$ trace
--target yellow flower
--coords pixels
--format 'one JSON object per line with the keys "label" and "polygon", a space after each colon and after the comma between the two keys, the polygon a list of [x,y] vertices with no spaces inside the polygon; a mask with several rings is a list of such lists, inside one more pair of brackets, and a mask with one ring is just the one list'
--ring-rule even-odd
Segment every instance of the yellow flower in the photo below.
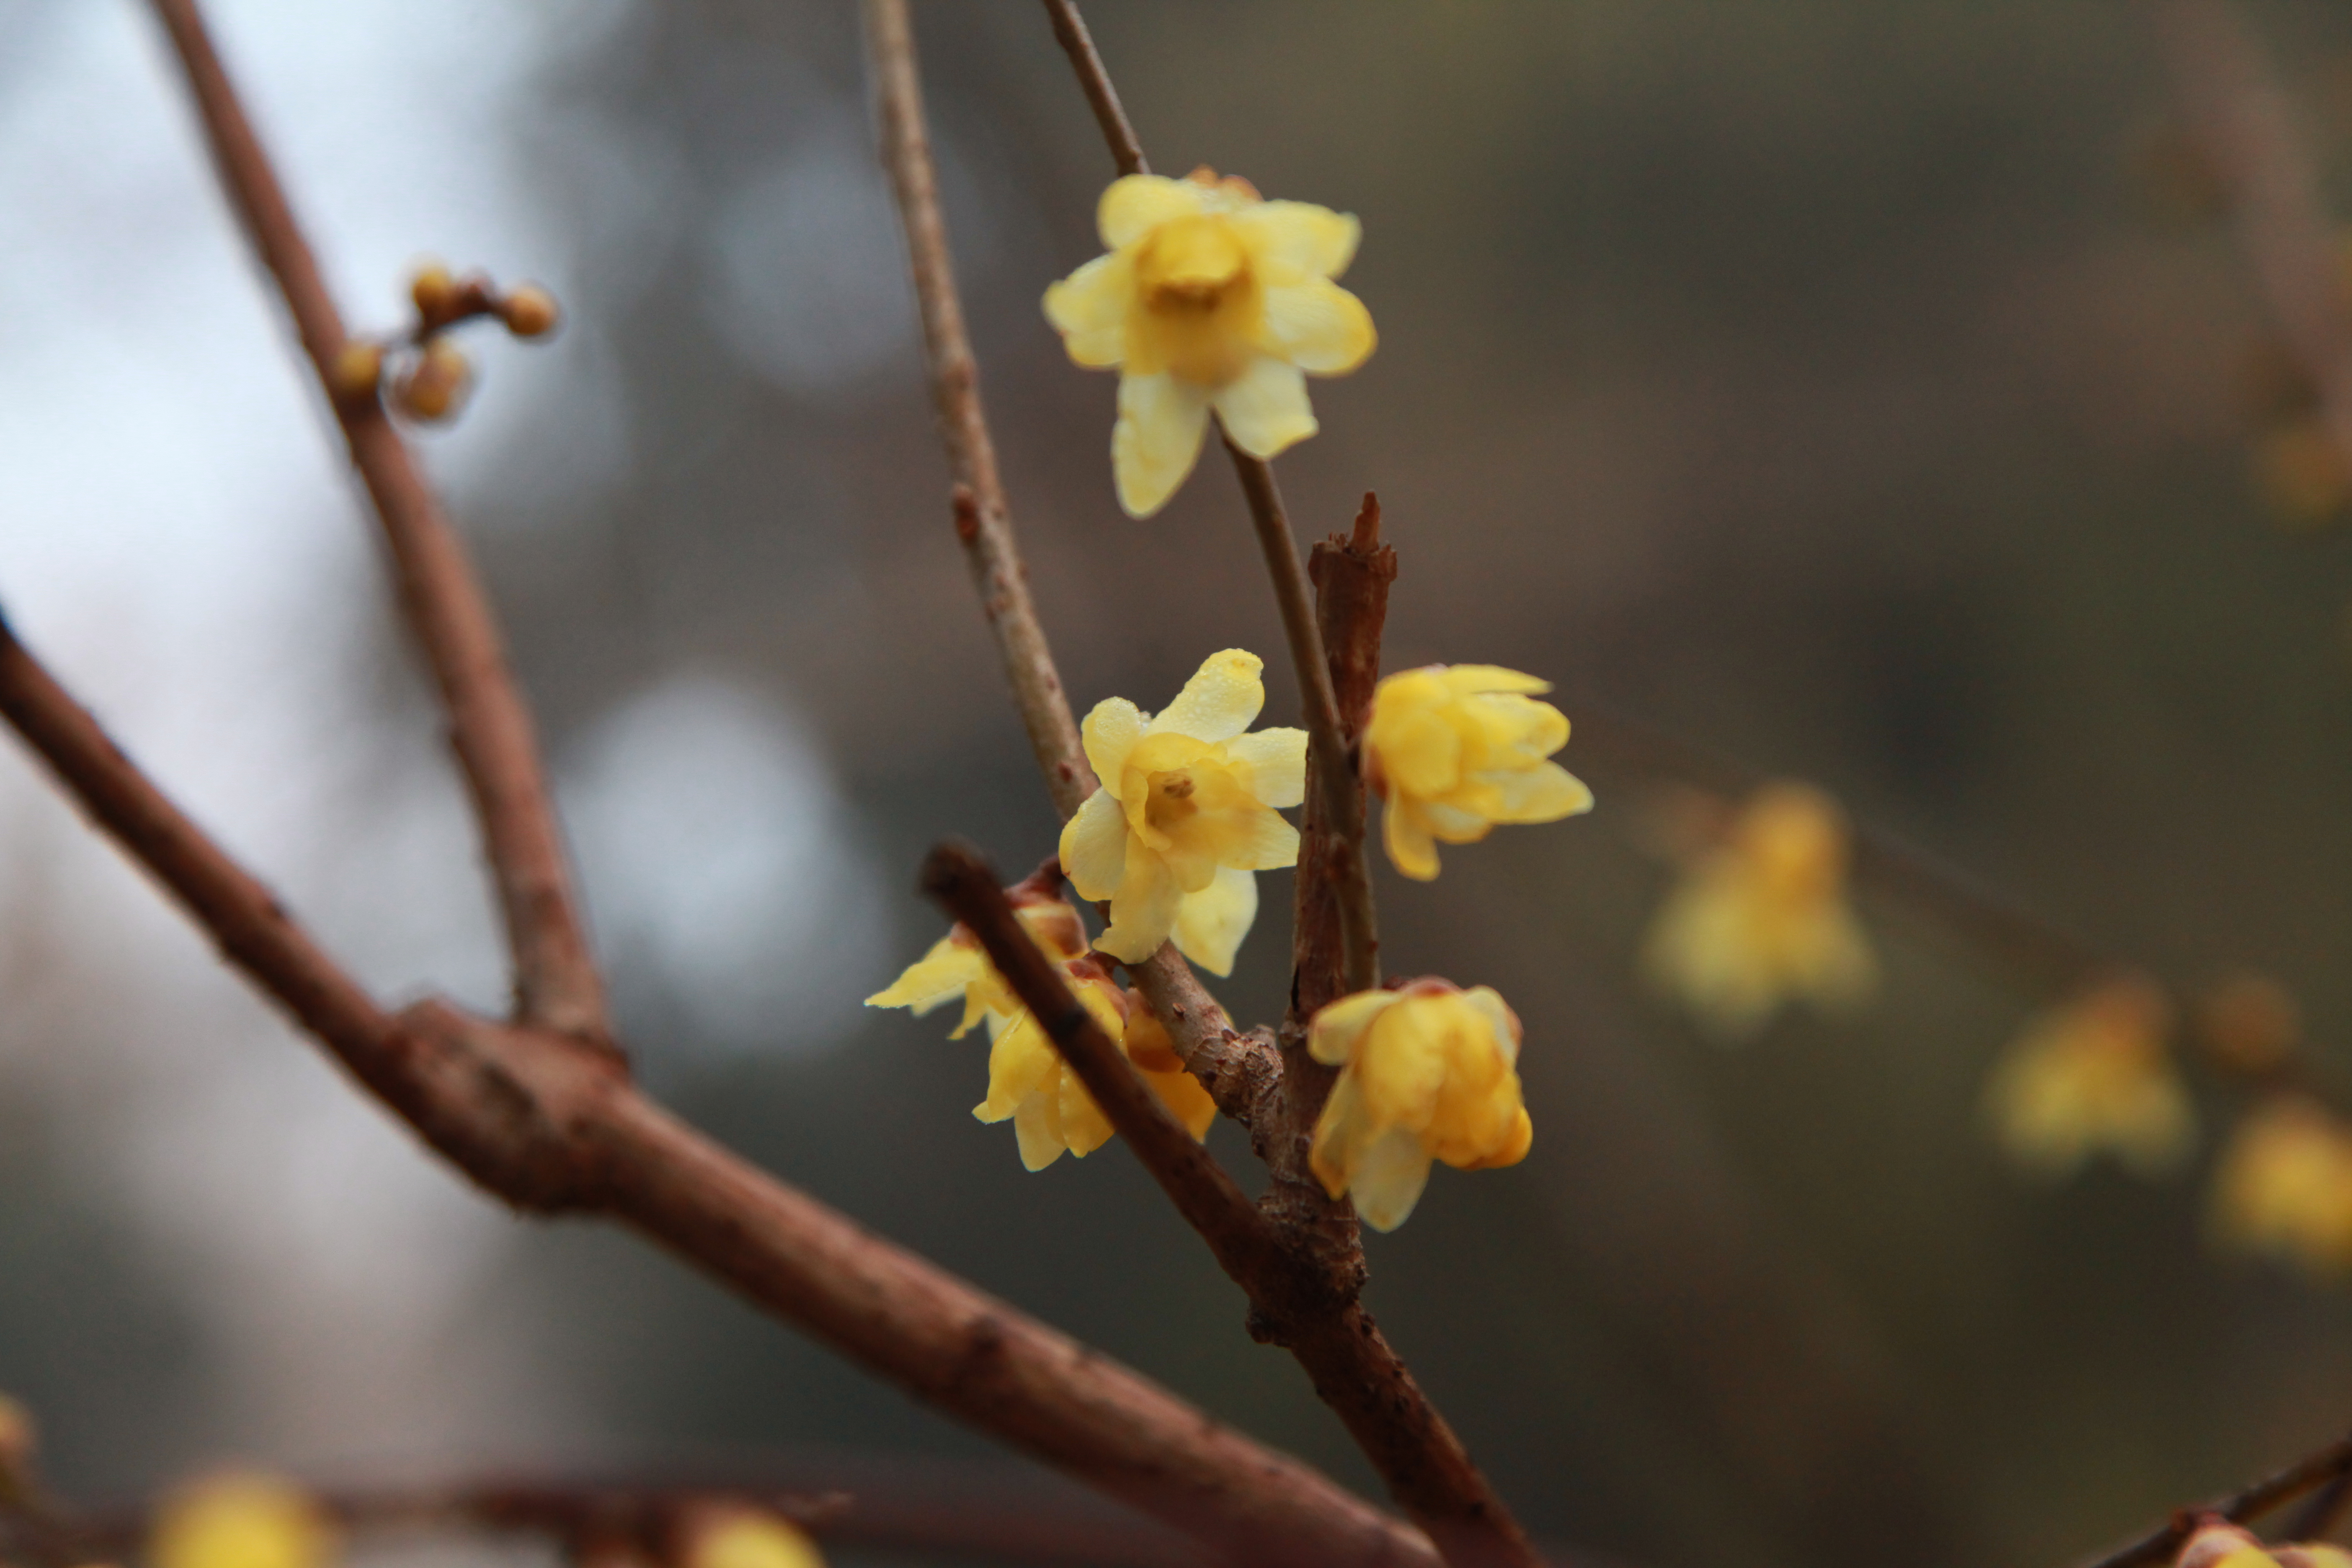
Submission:
{"label": "yellow flower", "polygon": [[1755,1033],[1787,999],[1803,997],[1829,1009],[1849,1006],[1866,997],[1875,980],[1875,962],[1844,896],[1849,839],[1843,816],[1833,799],[1805,784],[1780,782],[1760,788],[1740,812],[1723,840],[1696,860],[1656,918],[1647,941],[1644,962],[1653,981],[1681,998],[1706,1022],[1728,1037]]}
{"label": "yellow flower", "polygon": [[[1082,1159],[1113,1136],[1111,1124],[1031,1013],[1024,1011],[996,1037],[991,1052],[989,1094],[973,1113],[983,1123],[1013,1120],[1023,1164],[1033,1173],[1051,1165],[1066,1152]],[[1166,1033],[1135,995],[1119,991],[1096,959],[1082,959],[1061,965],[1076,994],[1105,1032],[1122,1043],[1130,1059],[1179,1121],[1197,1139],[1203,1138],[1216,1112],[1205,1089],[1183,1068]]]}
{"label": "yellow flower", "polygon": [[2298,1095],[2279,1095],[2246,1116],[2221,1156],[2215,1180],[2212,1217],[2215,1232],[2230,1244],[2295,1261],[2315,1276],[2337,1276],[2352,1266],[2352,1130],[2318,1103]]}
{"label": "yellow flower", "polygon": [[2106,982],[2033,1021],[2007,1051],[1988,1084],[1987,1109],[2000,1143],[2018,1162],[2053,1176],[2065,1174],[2103,1148],[2142,1174],[2156,1174],[2178,1163],[2192,1143],[2193,1121],[2188,1096],[2172,1068],[2165,1043],[2169,1010],[2162,993],[2144,977],[2129,976]]}
{"label": "yellow flower", "polygon": [[1047,289],[1043,306],[1076,364],[1122,371],[1112,451],[1121,506],[1134,518],[1158,511],[1193,468],[1213,408],[1235,446],[1255,457],[1270,458],[1318,431],[1303,374],[1335,375],[1353,370],[1372,352],[1376,337],[1368,311],[1357,298],[1333,282],[1352,259],[1360,234],[1357,218],[1306,203],[1262,200],[1246,182],[1201,170],[1184,180],[1137,174],[1114,182],[1098,204],[1098,229],[1108,252]]}
{"label": "yellow flower", "polygon": [[687,1555],[686,1568],[824,1568],[824,1560],[813,1541],[800,1528],[772,1513],[748,1507],[724,1510],[696,1531]]}
{"label": "yellow flower", "polygon": [[1426,1183],[1433,1160],[1467,1170],[1512,1165],[1526,1156],[1533,1136],[1515,1065],[1521,1041],[1521,1023],[1491,987],[1461,990],[1444,980],[1422,979],[1395,991],[1358,992],[1318,1010],[1309,1026],[1308,1050],[1316,1060],[1342,1069],[1315,1129],[1310,1153],[1312,1169],[1332,1197],[1348,1193],[1363,1221],[1386,1233],[1409,1217]]}
{"label": "yellow flower", "polygon": [[1255,870],[1293,866],[1297,856],[1298,834],[1274,808],[1297,805],[1304,799],[1306,734],[1296,728],[1244,733],[1264,705],[1261,659],[1233,648],[1208,658],[1170,707],[1152,718],[1122,698],[1098,703],[1081,726],[1086,752],[1102,784],[1066,826],[1060,839],[1060,864],[1082,899],[1110,901],[1110,925],[1094,945],[1127,963],[1141,963],[1171,937],[1188,959],[1225,976],[1257,910]]}
{"label": "yellow flower", "polygon": [[1391,862],[1407,877],[1429,881],[1440,871],[1434,843],[1465,844],[1484,839],[1495,825],[1549,822],[1591,809],[1590,788],[1547,758],[1568,742],[1570,723],[1558,709],[1529,695],[1549,690],[1549,682],[1496,666],[1433,666],[1387,677],[1377,687],[1363,744],[1371,787],[1384,798],[1384,842]]}
{"label": "yellow flower", "polygon": [[[961,1038],[985,1017],[992,1039],[1023,1010],[1020,1003],[968,929],[959,924],[887,988],[865,999],[868,1007],[908,1007],[918,1017],[960,997],[965,1008],[950,1039]],[[1087,939],[1076,911],[1062,898],[1039,891],[1025,883],[1008,890],[1017,917],[1042,951],[1059,961],[1078,957],[1087,951]]]}
{"label": "yellow flower", "polygon": [[334,1533],[323,1511],[299,1489],[277,1478],[256,1474],[229,1474],[201,1480],[177,1492],[162,1509],[153,1526],[148,1556],[156,1568],[321,1568],[335,1553]]}
{"label": "yellow flower", "polygon": [[2175,1568],[2352,1568],[2352,1553],[2333,1543],[2314,1542],[2267,1545],[2251,1532],[2215,1515],[2206,1515],[2175,1558]]}

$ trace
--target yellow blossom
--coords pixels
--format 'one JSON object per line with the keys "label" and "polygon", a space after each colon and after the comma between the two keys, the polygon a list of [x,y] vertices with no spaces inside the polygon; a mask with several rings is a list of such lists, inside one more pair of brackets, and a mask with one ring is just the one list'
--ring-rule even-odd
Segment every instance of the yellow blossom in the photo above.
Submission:
{"label": "yellow blossom", "polygon": [[1391,676],[1379,682],[1363,742],[1371,787],[1384,798],[1384,841],[1391,861],[1407,877],[1428,881],[1439,873],[1436,841],[1463,845],[1485,838],[1495,825],[1549,822],[1591,809],[1590,788],[1547,758],[1567,742],[1570,726],[1559,709],[1532,698],[1550,687],[1534,677],[1493,666],[1431,666]]}
{"label": "yellow blossom", "polygon": [[2018,1162],[2053,1176],[2066,1174],[2103,1148],[2142,1174],[2155,1174],[2177,1164],[2192,1142],[2193,1121],[2187,1094],[2174,1071],[2164,1042],[2170,1011],[2162,992],[2143,977],[2128,976],[2103,983],[2034,1021],[2011,1046],[1988,1083],[1987,1108],[1999,1141]]}
{"label": "yellow blossom", "polygon": [[2174,1568],[2352,1568],[2352,1553],[2333,1543],[2314,1542],[2268,1544],[2246,1530],[2214,1515],[2206,1515],[2175,1558]]}
{"label": "yellow blossom", "polygon": [[1533,1136],[1515,1066],[1521,1042],[1521,1023],[1491,987],[1460,989],[1443,980],[1422,979],[1396,990],[1357,993],[1318,1010],[1309,1026],[1308,1049],[1316,1060],[1342,1069],[1315,1129],[1310,1154],[1313,1171],[1333,1198],[1348,1193],[1363,1221],[1384,1232],[1401,1226],[1418,1202],[1434,1160],[1465,1170],[1511,1165],[1526,1156]]}
{"label": "yellow blossom", "polygon": [[2212,1216],[2215,1230],[2224,1242],[2295,1261],[2314,1275],[2338,1276],[2352,1267],[2352,1129],[2315,1101],[2299,1095],[2282,1094],[2255,1110],[2241,1122],[2221,1157],[2215,1179]]}
{"label": "yellow blossom", "polygon": [[[968,929],[959,924],[886,989],[866,999],[866,1006],[908,1007],[919,1017],[949,1002],[961,999],[964,1011],[950,1038],[961,1038],[985,1018],[992,1039],[1023,1011],[1021,1005]],[[1064,899],[1023,885],[1008,890],[1017,919],[1041,949],[1056,961],[1078,957],[1087,951],[1087,940],[1076,912]]]}
{"label": "yellow blossom", "polygon": [[173,1495],[159,1511],[150,1542],[149,1557],[155,1568],[321,1568],[335,1553],[334,1533],[324,1513],[301,1489],[282,1479],[260,1474],[226,1474],[198,1481]]}
{"label": "yellow blossom", "polygon": [[1738,814],[1722,840],[1696,858],[1654,921],[1645,947],[1645,967],[1654,983],[1683,999],[1703,1020],[1730,1038],[1753,1034],[1787,999],[1804,998],[1828,1009],[1853,1005],[1867,995],[1876,978],[1874,956],[1846,900],[1848,831],[1843,814],[1831,797],[1805,784],[1778,782],[1759,789]]}
{"label": "yellow blossom", "polygon": [[[1031,1013],[1024,1011],[996,1037],[991,1052],[989,1093],[973,1115],[985,1123],[1013,1120],[1023,1163],[1032,1172],[1046,1168],[1066,1152],[1081,1159],[1108,1141],[1114,1131],[1109,1121]],[[1083,959],[1061,965],[1075,994],[1107,1034],[1122,1043],[1131,1061],[1179,1121],[1197,1139],[1205,1137],[1216,1110],[1205,1089],[1182,1067],[1166,1033],[1132,994],[1120,992],[1096,960]]]}
{"label": "yellow blossom", "polygon": [[686,1568],[824,1568],[824,1560],[814,1542],[802,1529],[774,1514],[760,1510],[741,1508],[723,1510],[695,1531],[686,1556]]}
{"label": "yellow blossom", "polygon": [[1230,648],[1205,660],[1171,705],[1154,718],[1122,698],[1099,702],[1081,726],[1086,752],[1102,784],[1066,826],[1060,839],[1060,864],[1082,899],[1110,901],[1110,926],[1095,942],[1098,950],[1129,963],[1142,962],[1171,937],[1184,955],[1220,976],[1227,974],[1258,907],[1254,871],[1293,865],[1297,856],[1298,834],[1274,808],[1297,805],[1304,797],[1306,734],[1286,727],[1244,734],[1263,706],[1262,660],[1248,652]]}
{"label": "yellow blossom", "polygon": [[1267,458],[1317,432],[1303,376],[1342,374],[1359,366],[1375,347],[1374,326],[1360,300],[1333,282],[1352,259],[1360,235],[1357,218],[1306,203],[1263,200],[1246,182],[1202,170],[1183,180],[1139,174],[1119,179],[1106,190],[1097,213],[1100,237],[1108,251],[1048,289],[1043,304],[1074,363],[1122,372],[1112,454],[1120,504],[1137,519],[1155,513],[1190,474],[1213,411],[1237,447]]}

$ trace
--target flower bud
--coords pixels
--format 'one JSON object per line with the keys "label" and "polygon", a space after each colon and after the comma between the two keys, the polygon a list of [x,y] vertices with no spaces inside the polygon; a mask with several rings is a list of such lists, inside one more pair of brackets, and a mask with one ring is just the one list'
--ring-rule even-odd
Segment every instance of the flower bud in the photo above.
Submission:
{"label": "flower bud", "polygon": [[535,284],[524,284],[514,289],[505,296],[499,311],[507,327],[515,336],[527,339],[542,337],[552,331],[561,321],[561,310],[550,291]]}
{"label": "flower bud", "polygon": [[344,343],[331,362],[328,377],[332,395],[339,401],[354,401],[373,396],[380,383],[383,367],[383,345],[364,339],[354,339]]}
{"label": "flower bud", "polygon": [[2198,1003],[2198,1020],[2201,1040],[2213,1058],[2232,1071],[2259,1076],[2278,1068],[2294,1050],[2301,1035],[2300,1013],[2294,997],[2274,980],[2251,973],[2233,975],[2212,987]]}
{"label": "flower bud", "polygon": [[436,261],[420,268],[411,281],[411,297],[421,320],[428,326],[439,323],[452,311],[457,300],[457,285],[449,268]]}
{"label": "flower bud", "polygon": [[436,338],[427,343],[394,383],[394,398],[399,409],[411,417],[425,422],[440,422],[453,417],[461,406],[470,387],[472,369],[464,353],[453,344]]}

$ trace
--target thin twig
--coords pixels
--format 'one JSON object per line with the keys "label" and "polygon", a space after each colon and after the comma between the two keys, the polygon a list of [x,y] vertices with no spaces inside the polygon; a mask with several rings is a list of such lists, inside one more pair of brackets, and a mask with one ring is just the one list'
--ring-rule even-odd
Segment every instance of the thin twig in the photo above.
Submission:
{"label": "thin twig", "polygon": [[903,0],[868,0],[863,8],[879,108],[882,159],[898,201],[921,321],[938,421],[954,478],[953,517],[1031,744],[1058,813],[1066,820],[1097,787],[1064,689],[1032,601],[981,396],[978,366],[969,341],[938,192],[908,18]]}
{"label": "thin twig", "polygon": [[1371,990],[1380,984],[1377,923],[1364,847],[1365,805],[1357,765],[1341,725],[1338,702],[1307,580],[1270,464],[1244,452],[1228,439],[1225,445],[1238,476],[1274,589],[1300,689],[1309,746],[1309,773],[1319,782],[1328,847],[1320,863],[1331,878],[1339,912],[1343,950],[1342,978],[1346,993]]}
{"label": "thin twig", "polygon": [[507,1026],[431,1000],[390,1016],[298,926],[278,901],[163,796],[0,622],[0,710],[90,817],[168,889],[237,969],[275,999],[360,1081],[483,1188],[523,1211],[594,1213],[616,1219],[919,1398],[1251,1564],[1432,1564],[1428,1542],[1297,1461],[1262,1447],[1144,1378],[899,1247],[721,1149],[644,1099],[614,1060],[551,1030]]}
{"label": "thin twig", "polygon": [[451,742],[479,823],[511,953],[517,1020],[601,1041],[609,1032],[603,985],[578,909],[562,835],[551,805],[531,718],[517,689],[493,615],[462,544],[377,397],[338,395],[331,371],[347,340],[343,324],[287,197],[206,31],[196,0],[152,0],[184,69],[216,169],[246,232],[278,286],[309,360],[344,433],[351,459],[365,484],[393,559],[405,615],[430,663],[448,719]]}
{"label": "thin twig", "polygon": [[1148,162],[1088,31],[1073,0],[1045,0],[1055,36],[1069,59],[1121,175],[1150,173]]}
{"label": "thin twig", "polygon": [[2303,1542],[2323,1540],[2334,1530],[2347,1502],[2352,1500],[2352,1468],[2347,1468],[2309,1496],[2277,1532],[2279,1540]]}
{"label": "thin twig", "polygon": [[1076,998],[1046,955],[1023,930],[992,868],[969,847],[950,844],[934,848],[924,866],[923,888],[970,930],[1136,1155],[1251,1301],[1253,1335],[1289,1348],[1375,1465],[1395,1498],[1455,1568],[1532,1568],[1540,1562],[1515,1521],[1355,1297],[1355,1280],[1327,1275],[1248,1201],[1212,1156],[1182,1129]]}
{"label": "thin twig", "polygon": [[2344,293],[2333,226],[2325,212],[2318,178],[2257,41],[2224,0],[2166,0],[2157,10],[2160,37],[2189,127],[2227,194],[2237,237],[2284,343],[2318,398],[2318,414],[2347,470],[2352,472],[2352,313]]}
{"label": "thin twig", "polygon": [[2085,1564],[2082,1568],[2137,1568],[2169,1558],[2193,1531],[2200,1519],[2210,1513],[2241,1524],[2352,1471],[2352,1436],[2347,1436],[2234,1493],[2202,1505],[2176,1510],[2162,1525]]}

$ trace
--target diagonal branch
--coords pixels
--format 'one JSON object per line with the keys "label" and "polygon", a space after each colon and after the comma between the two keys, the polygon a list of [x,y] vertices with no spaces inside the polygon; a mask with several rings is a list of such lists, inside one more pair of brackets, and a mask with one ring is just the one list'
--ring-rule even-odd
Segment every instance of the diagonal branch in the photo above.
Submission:
{"label": "diagonal branch", "polygon": [[388,1015],[253,879],[156,788],[0,622],[0,713],[46,762],[83,810],[178,900],[231,963],[313,1035],[350,1073],[485,1190],[526,1212],[597,1214],[618,1221],[918,1397],[1225,1552],[1237,1563],[1284,1568],[1353,1563],[1434,1566],[1428,1542],[1297,1461],[1261,1447],[1139,1375],[1000,1301],[730,1154],[644,1099],[611,1057],[581,1049],[575,1037],[477,1018],[437,1000]]}
{"label": "diagonal branch", "polygon": [[970,848],[951,844],[934,848],[924,866],[923,888],[973,934],[1140,1162],[1252,1301],[1252,1334],[1290,1350],[1389,1484],[1392,1494],[1456,1568],[1533,1568],[1539,1561],[1517,1525],[1359,1301],[1354,1277],[1326,1272],[1307,1253],[1288,1247],[1284,1230],[1251,1204],[1214,1159],[1183,1130],[1072,993],[1062,975],[1022,928],[992,870]]}
{"label": "diagonal branch", "polygon": [[494,617],[464,548],[378,398],[338,395],[331,372],[346,342],[344,327],[280,184],[206,31],[196,0],[151,0],[184,72],[216,169],[247,234],[278,286],[304,351],[344,434],[351,459],[366,487],[392,556],[404,613],[429,662],[448,717],[451,742],[478,819],[511,952],[517,1021],[600,1040],[609,1032],[603,987],[577,903],[562,835],[551,806],[532,721],[515,684]]}
{"label": "diagonal branch", "polygon": [[2200,1505],[2177,1510],[2163,1524],[2086,1564],[2083,1568],[2140,1568],[2169,1559],[2194,1531],[2200,1518],[2212,1514],[2240,1524],[2352,1473],[2352,1436],[2347,1436],[2234,1493]]}

